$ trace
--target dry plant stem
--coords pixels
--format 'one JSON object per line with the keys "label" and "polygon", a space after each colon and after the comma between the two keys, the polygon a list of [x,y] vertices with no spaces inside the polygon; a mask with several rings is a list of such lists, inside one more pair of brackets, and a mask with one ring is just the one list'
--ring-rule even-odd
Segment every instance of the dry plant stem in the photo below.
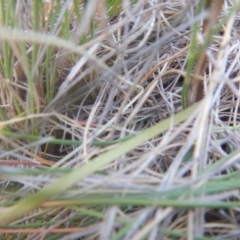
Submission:
{"label": "dry plant stem", "polygon": [[[205,37],[208,37],[215,24],[217,23],[218,17],[222,9],[223,4],[225,0],[207,0],[205,6],[207,10],[209,13],[207,19],[204,20],[203,25],[203,33]],[[190,85],[189,98],[189,103],[190,105],[203,99],[204,93],[204,82],[202,81],[197,78],[192,78]],[[207,66],[208,62],[207,56],[206,53],[206,47],[202,52],[199,57],[193,74],[203,76]]]}
{"label": "dry plant stem", "polygon": [[[169,120],[167,119],[149,129],[145,130],[146,134],[143,132],[137,136],[139,138],[130,139],[126,142],[122,144],[118,149],[106,152],[100,156],[95,158],[90,162],[82,167],[76,169],[70,174],[63,176],[59,180],[52,183],[48,185],[44,188],[38,192],[20,201],[12,207],[5,209],[0,216],[0,220],[1,224],[7,224],[13,220],[21,217],[28,212],[34,209],[50,198],[54,194],[55,196],[59,195],[68,189],[74,184],[79,181],[84,177],[89,176],[88,170],[92,173],[110,163],[117,158],[128,152],[128,151],[132,149],[132,144],[139,145],[151,138],[153,138],[160,133],[156,130],[160,128],[165,132],[169,127]],[[187,109],[177,114],[172,120],[174,125],[179,123],[186,119],[186,117],[193,113],[196,109],[198,105],[193,105]],[[57,187],[61,184],[61,189]],[[112,152],[114,151],[115,153],[113,156]]]}
{"label": "dry plant stem", "polygon": [[[12,229],[6,228],[8,229],[2,228],[0,228],[0,233],[10,234],[11,233],[19,233],[17,234],[26,233],[42,233],[43,231],[43,229],[33,229],[29,228],[21,229]],[[64,233],[79,232],[85,230],[85,228],[79,228],[75,227],[77,228],[58,228],[50,229],[49,232],[54,233]]]}
{"label": "dry plant stem", "polygon": [[[226,67],[225,65],[227,61],[226,60],[228,57],[229,52],[227,51],[228,43],[230,40],[231,33],[234,22],[235,14],[232,15],[227,24],[222,42],[221,43],[221,47],[217,57],[217,64],[213,72],[212,77],[213,81],[210,81],[209,86],[209,92],[204,100],[203,112],[200,118],[199,133],[194,151],[194,156],[196,160],[192,170],[193,173],[192,176],[193,179],[197,177],[197,173],[202,170],[205,166],[203,167],[204,163],[203,161],[208,157],[204,155],[206,150],[209,145],[206,140],[210,138],[206,132],[209,132],[207,128],[210,128],[209,113],[214,102],[214,97],[213,93],[217,85],[217,81],[220,80],[224,73]],[[203,225],[204,213],[203,209],[195,209],[194,213],[195,221],[195,225],[191,232],[198,235],[203,235],[204,229]],[[191,224],[191,220],[189,219],[188,223]],[[190,218],[191,214],[189,214],[189,218]],[[189,228],[190,230],[190,225]]]}
{"label": "dry plant stem", "polygon": [[137,240],[144,239],[144,238],[147,234],[147,233],[151,231],[153,227],[160,223],[166,217],[170,214],[173,209],[170,207],[169,207],[165,209],[161,209],[157,210],[156,215],[155,213],[154,219],[150,220],[141,230],[136,233],[136,235],[131,239],[133,240]]}

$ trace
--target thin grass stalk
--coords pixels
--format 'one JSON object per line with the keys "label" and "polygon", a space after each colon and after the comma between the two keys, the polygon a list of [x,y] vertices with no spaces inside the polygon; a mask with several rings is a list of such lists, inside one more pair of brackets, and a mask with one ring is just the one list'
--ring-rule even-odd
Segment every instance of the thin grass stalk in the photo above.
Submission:
{"label": "thin grass stalk", "polygon": [[[185,110],[189,104],[188,101],[189,91],[191,79],[191,73],[197,60],[197,54],[199,55],[201,51],[200,50],[196,52],[197,34],[199,30],[200,25],[199,22],[198,22],[193,25],[193,30],[190,42],[190,46],[189,51],[187,65],[186,69],[186,73],[183,84],[182,93],[182,106]],[[202,11],[204,7],[205,3],[205,0],[200,0],[200,1],[196,10],[196,11],[195,15],[199,15]]]}
{"label": "thin grass stalk", "polygon": [[[60,194],[66,190],[78,181],[82,179],[86,176],[90,174],[116,159],[118,157],[134,148],[150,138],[155,136],[168,129],[171,123],[171,118],[165,120],[158,124],[144,131],[141,135],[134,138],[130,139],[124,143],[122,143],[119,147],[109,151],[94,159],[90,162],[84,166],[79,169],[75,169],[72,173],[59,179],[55,182],[49,185],[37,193],[18,202],[17,204],[3,212],[0,216],[0,221],[2,224],[6,224],[13,220],[23,216],[26,213],[34,209],[51,197],[56,196]],[[174,116],[174,125],[183,121],[191,114],[196,110],[196,106],[194,105],[184,110]]]}

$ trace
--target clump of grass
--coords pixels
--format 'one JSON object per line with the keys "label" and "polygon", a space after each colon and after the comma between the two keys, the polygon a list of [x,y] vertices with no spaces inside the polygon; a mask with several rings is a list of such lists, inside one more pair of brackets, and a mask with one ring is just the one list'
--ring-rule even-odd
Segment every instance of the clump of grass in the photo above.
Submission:
{"label": "clump of grass", "polygon": [[[0,7],[0,168],[1,185],[0,230],[1,239],[120,239],[237,239],[240,233],[238,229],[239,201],[239,167],[238,110],[239,106],[238,79],[238,54],[239,43],[236,37],[238,0],[234,6],[230,0],[225,2],[217,29],[223,28],[225,32],[213,31],[205,43],[201,34],[201,22],[207,16],[203,10],[196,13],[197,1],[171,1],[156,3],[152,1],[73,1],[2,0]],[[204,79],[205,96],[202,101],[183,110],[181,93],[184,76]],[[204,49],[208,59],[208,66],[204,76],[196,76],[190,61],[191,51],[199,42],[204,46],[197,55]],[[191,39],[192,27],[196,23],[195,34]]]}

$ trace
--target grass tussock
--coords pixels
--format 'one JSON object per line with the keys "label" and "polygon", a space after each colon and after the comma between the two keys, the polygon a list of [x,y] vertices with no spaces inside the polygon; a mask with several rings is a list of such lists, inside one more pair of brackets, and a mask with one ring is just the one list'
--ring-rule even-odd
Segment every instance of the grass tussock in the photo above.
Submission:
{"label": "grass tussock", "polygon": [[[239,182],[240,176],[239,153],[239,120],[239,13],[240,1],[210,1],[219,9],[211,16],[212,7],[204,7],[204,1],[152,1],[90,0],[86,1],[72,0],[61,1],[17,0],[2,0],[0,4],[0,184],[0,239],[98,239],[102,240],[179,239],[240,239],[239,224]],[[204,100],[187,102],[197,88]],[[208,23],[211,29],[205,32],[201,26]],[[214,25],[210,19],[214,15]]]}

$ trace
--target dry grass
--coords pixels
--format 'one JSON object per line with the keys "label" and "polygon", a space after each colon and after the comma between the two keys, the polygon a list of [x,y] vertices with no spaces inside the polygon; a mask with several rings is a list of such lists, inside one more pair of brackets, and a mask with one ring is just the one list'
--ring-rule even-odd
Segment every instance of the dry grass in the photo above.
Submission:
{"label": "dry grass", "polygon": [[[206,50],[208,65],[203,76],[191,76],[204,80],[204,100],[182,111],[182,84],[186,74],[192,26],[207,16],[205,11],[195,17],[196,1],[191,0],[147,1],[137,1],[131,5],[129,1],[109,2],[108,7],[104,7],[104,1],[88,1],[89,5],[83,6],[83,1],[56,1],[57,5],[28,0],[18,0],[14,10],[14,1],[2,1],[0,20],[1,62],[0,69],[0,175],[1,180],[0,211],[0,239],[66,239],[134,240],[147,239],[240,239],[239,188],[240,171],[239,158],[239,100],[239,14],[233,10],[238,8],[239,1],[225,1],[221,17],[221,30],[212,37],[210,45]],[[196,37],[200,45],[203,38],[200,28]]]}

